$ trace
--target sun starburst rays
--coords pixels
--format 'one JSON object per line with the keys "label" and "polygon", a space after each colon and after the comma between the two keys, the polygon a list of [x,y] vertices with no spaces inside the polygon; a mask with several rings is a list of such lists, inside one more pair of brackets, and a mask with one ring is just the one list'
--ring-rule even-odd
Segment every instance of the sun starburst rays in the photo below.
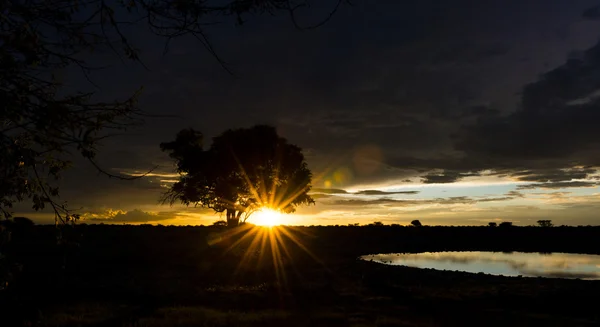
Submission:
{"label": "sun starburst rays", "polygon": [[[282,167],[281,153],[276,150],[276,157],[264,167],[260,166],[252,168],[245,167],[234,153],[233,156],[237,163],[238,167],[237,172],[243,181],[245,192],[241,192],[237,200],[234,204],[229,204],[237,210],[242,210],[245,216],[241,221],[244,222],[254,213],[266,213],[267,218],[271,221],[265,223],[258,223],[262,225],[273,225],[278,224],[278,215],[275,213],[289,213],[294,211],[294,207],[299,203],[309,204],[315,202],[310,198],[300,197],[312,188],[310,183],[301,183],[297,186],[291,186],[292,180],[282,180],[280,175]],[[287,179],[294,178],[288,176]]]}
{"label": "sun starburst rays", "polygon": [[284,226],[276,226],[268,228],[261,226],[252,226],[246,228],[242,227],[236,228],[243,231],[235,233],[230,233],[231,237],[237,239],[225,249],[225,253],[240,253],[241,255],[233,273],[234,278],[244,275],[251,271],[258,273],[267,273],[271,272],[276,281],[275,286],[281,291],[285,291],[289,286],[289,273],[290,271],[299,276],[301,273],[297,266],[298,263],[302,264],[301,257],[309,258],[329,271],[325,265],[303,242],[304,237],[298,236],[308,234],[297,229],[299,228]]}
{"label": "sun starburst rays", "polygon": [[[234,269],[233,276],[240,276],[250,271],[272,273],[277,281],[276,285],[280,291],[288,287],[289,277],[287,273],[290,269],[299,275],[299,269],[296,265],[307,259],[312,260],[324,266],[322,261],[302,242],[310,237],[306,231],[283,225],[282,214],[292,212],[297,199],[310,189],[310,184],[293,185],[293,180],[282,180],[280,175],[283,164],[278,156],[266,169],[244,167],[238,160],[238,172],[244,183],[245,191],[235,204],[247,207],[240,209],[245,211],[245,219],[239,222],[245,222],[252,214],[252,224],[245,224],[225,232],[219,239],[230,238],[222,244],[228,244],[224,253],[241,255],[239,261]],[[310,198],[305,203],[310,203]]]}

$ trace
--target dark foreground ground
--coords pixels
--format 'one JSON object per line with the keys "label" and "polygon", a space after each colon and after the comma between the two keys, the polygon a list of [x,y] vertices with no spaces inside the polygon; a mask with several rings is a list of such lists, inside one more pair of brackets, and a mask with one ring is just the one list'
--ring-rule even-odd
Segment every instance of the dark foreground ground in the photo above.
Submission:
{"label": "dark foreground ground", "polygon": [[0,326],[395,326],[600,326],[600,281],[569,280],[538,278],[513,278],[388,266],[356,260],[359,255],[372,253],[465,250],[600,253],[600,228],[557,228],[421,227],[326,227],[273,229],[239,229],[233,232],[209,227],[79,226],[76,233],[81,235],[80,248],[69,248],[65,268],[62,249],[56,246],[54,227],[42,226],[15,232],[9,251],[11,259],[24,267],[10,288],[0,294]]}

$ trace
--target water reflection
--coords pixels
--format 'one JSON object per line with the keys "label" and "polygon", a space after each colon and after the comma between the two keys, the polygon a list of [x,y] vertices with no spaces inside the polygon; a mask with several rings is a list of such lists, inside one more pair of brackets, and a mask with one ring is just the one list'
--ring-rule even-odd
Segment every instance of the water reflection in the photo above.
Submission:
{"label": "water reflection", "polygon": [[559,253],[533,253],[511,252],[429,252],[414,254],[385,254],[369,255],[360,257],[364,260],[370,260],[386,264],[423,268],[431,268],[441,270],[449,270],[476,273],[480,272],[497,275],[563,278],[600,279],[600,255],[594,255]]}

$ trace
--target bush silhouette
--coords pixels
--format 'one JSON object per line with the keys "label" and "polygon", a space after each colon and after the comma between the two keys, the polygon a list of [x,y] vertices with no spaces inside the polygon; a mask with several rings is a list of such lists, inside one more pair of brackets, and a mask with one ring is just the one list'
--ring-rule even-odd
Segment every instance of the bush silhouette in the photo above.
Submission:
{"label": "bush silhouette", "polygon": [[227,226],[227,222],[222,220],[217,220],[219,221],[215,221],[212,225],[212,226],[219,227]]}
{"label": "bush silhouette", "polygon": [[420,221],[418,220],[413,220],[411,223],[412,226],[417,227],[421,227],[422,225]]}

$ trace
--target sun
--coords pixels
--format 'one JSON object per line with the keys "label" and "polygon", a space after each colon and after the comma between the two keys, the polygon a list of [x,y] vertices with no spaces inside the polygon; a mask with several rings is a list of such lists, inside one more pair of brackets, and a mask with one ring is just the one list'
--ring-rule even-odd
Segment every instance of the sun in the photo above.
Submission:
{"label": "sun", "polygon": [[262,226],[272,227],[281,224],[282,216],[281,212],[272,209],[264,208],[255,213],[251,219],[254,220],[254,224]]}

